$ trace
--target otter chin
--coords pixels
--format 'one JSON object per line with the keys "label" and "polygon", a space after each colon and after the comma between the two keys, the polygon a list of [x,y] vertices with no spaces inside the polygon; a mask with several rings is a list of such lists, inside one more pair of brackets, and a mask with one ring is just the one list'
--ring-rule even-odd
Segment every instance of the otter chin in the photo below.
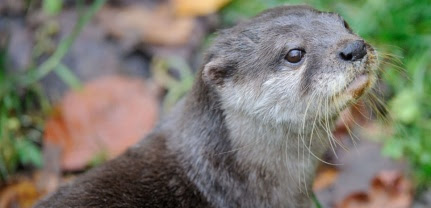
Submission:
{"label": "otter chin", "polygon": [[221,30],[206,54],[201,68],[198,72],[192,89],[142,142],[132,147],[121,156],[87,172],[72,182],[61,187],[53,194],[40,202],[36,207],[237,207],[310,207],[310,195],[307,190],[311,190],[315,170],[324,152],[334,145],[333,137],[330,133],[341,111],[368,92],[377,79],[377,55],[373,47],[356,34],[339,14],[319,11],[307,6],[282,6],[267,10],[253,18],[228,29]]}

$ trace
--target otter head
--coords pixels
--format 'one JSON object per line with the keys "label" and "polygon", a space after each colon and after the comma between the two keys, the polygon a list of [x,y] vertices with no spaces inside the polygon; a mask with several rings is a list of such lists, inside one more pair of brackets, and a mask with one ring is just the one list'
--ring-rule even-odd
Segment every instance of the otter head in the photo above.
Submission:
{"label": "otter head", "polygon": [[337,14],[318,11],[306,6],[284,6],[268,10],[246,22],[221,32],[208,52],[207,61],[202,72],[202,80],[218,93],[220,101],[224,110],[248,116],[266,123],[284,123],[292,125],[317,119],[333,119],[344,108],[364,94],[376,82],[376,53],[373,48],[351,30],[345,21]]}

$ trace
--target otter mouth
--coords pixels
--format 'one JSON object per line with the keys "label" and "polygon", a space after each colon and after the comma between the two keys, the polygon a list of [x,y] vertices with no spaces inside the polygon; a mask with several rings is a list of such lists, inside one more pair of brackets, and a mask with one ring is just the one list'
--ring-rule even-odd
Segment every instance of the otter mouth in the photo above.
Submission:
{"label": "otter mouth", "polygon": [[370,78],[368,70],[357,75],[346,87],[344,91],[345,92],[349,94],[352,94],[354,98],[357,98],[361,96],[362,95],[369,84],[370,82]]}

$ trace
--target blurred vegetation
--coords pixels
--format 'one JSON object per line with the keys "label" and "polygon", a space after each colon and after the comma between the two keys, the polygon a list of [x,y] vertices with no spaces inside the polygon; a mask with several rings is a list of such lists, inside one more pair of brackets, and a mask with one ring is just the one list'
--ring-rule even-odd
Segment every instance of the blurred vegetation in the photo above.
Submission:
{"label": "blurred vegetation", "polygon": [[41,96],[35,88],[31,88],[27,91],[24,92],[18,89],[10,90],[11,83],[6,74],[6,51],[4,48],[0,48],[0,121],[0,179],[4,180],[17,169],[19,165],[31,165],[39,167],[41,164],[41,158],[40,147],[36,144],[40,143],[39,139],[42,131],[42,126],[43,122],[40,114],[41,113],[34,109],[40,109],[41,106],[39,102]]}
{"label": "blurred vegetation", "polygon": [[324,11],[335,11],[342,15],[354,30],[378,49],[381,64],[382,76],[390,88],[389,93],[391,97],[386,104],[389,112],[388,118],[392,131],[391,138],[385,140],[384,154],[397,159],[404,158],[408,160],[413,169],[413,174],[419,188],[430,185],[431,181],[431,57],[431,5],[429,0],[402,0],[398,1],[386,0],[367,0],[363,1],[345,0],[338,1],[310,0],[301,1],[293,0],[288,1],[282,0],[236,0],[222,11],[223,21],[226,25],[230,25],[237,21],[256,14],[267,8],[288,3],[306,3]]}
{"label": "blurred vegetation", "polygon": [[[382,77],[389,86],[390,98],[386,101],[390,118],[388,123],[392,130],[392,138],[384,140],[385,144],[383,153],[394,158],[406,158],[411,165],[417,184],[424,186],[431,184],[431,60],[431,5],[429,0],[366,0],[362,1],[346,0],[234,0],[221,11],[222,23],[226,27],[256,14],[267,8],[288,3],[295,4],[305,3],[322,10],[339,12],[355,31],[376,47],[380,55]],[[12,79],[7,74],[6,50],[0,47],[0,176],[3,180],[21,165],[40,166],[41,160],[39,141],[43,122],[43,114],[49,107],[36,82],[50,72],[54,71],[71,87],[79,86],[75,78],[65,66],[61,64],[61,60],[82,28],[98,8],[103,4],[106,0],[96,0],[89,11],[80,16],[73,33],[64,40],[60,42],[53,54],[42,64],[26,71],[27,73],[18,75]],[[60,14],[63,1],[51,0],[43,0],[43,8],[46,13],[52,15]],[[184,88],[178,88],[180,94],[191,85],[191,81],[186,79]],[[158,66],[162,68],[169,68],[169,63],[160,62]],[[181,83],[171,82],[176,89]],[[190,77],[189,70],[185,70],[186,77]]]}
{"label": "blurred vegetation", "polygon": [[[42,163],[41,148],[41,142],[44,119],[50,109],[49,103],[38,82],[50,72],[53,71],[71,88],[76,88],[80,87],[79,81],[69,69],[61,63],[62,59],[69,49],[83,28],[106,1],[107,0],[96,0],[92,4],[85,12],[83,11],[77,20],[71,34],[61,41],[51,55],[39,65],[31,66],[22,73],[19,70],[10,68],[7,57],[7,39],[5,44],[0,44],[0,181],[4,181],[20,167],[40,167]],[[62,1],[52,0],[43,0],[43,9],[44,13],[53,16],[61,12],[62,5]],[[34,59],[40,58],[42,49],[38,47],[40,43],[36,41],[34,49]],[[76,3],[83,9],[84,2],[81,0]],[[47,37],[43,37],[41,41],[45,41]],[[36,59],[31,62],[36,63]]]}
{"label": "blurred vegetation", "polygon": [[[151,72],[156,83],[157,83],[164,88],[167,89],[167,93],[164,97],[163,104],[163,113],[168,113],[172,108],[192,87],[194,79],[193,71],[187,62],[183,59],[179,57],[172,56],[172,57],[163,58],[159,57],[154,57],[152,61],[152,67]],[[178,78],[176,78],[169,74],[169,70],[174,68],[177,70]]]}

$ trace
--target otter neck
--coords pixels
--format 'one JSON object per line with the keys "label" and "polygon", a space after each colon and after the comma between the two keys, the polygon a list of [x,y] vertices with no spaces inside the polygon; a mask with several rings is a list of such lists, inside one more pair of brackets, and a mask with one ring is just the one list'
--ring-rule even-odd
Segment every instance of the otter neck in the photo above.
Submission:
{"label": "otter neck", "polygon": [[301,128],[302,124],[263,123],[259,120],[246,115],[225,110],[226,115],[225,120],[231,142],[234,149],[238,149],[238,155],[246,161],[257,165],[264,166],[270,170],[277,171],[284,168],[291,168],[289,163],[296,161],[302,162],[311,161],[320,157],[325,152],[329,145],[328,135],[325,129],[330,127],[317,125],[313,128],[306,127]]}
{"label": "otter neck", "polygon": [[[195,141],[194,144],[202,143],[206,145],[203,148],[215,155],[221,154],[225,152],[231,152],[237,154],[237,161],[240,163],[249,163],[277,171],[272,167],[284,167],[289,161],[300,160],[305,160],[305,157],[312,158],[319,157],[326,151],[329,146],[330,137],[329,132],[333,126],[333,118],[329,121],[317,121],[313,124],[305,123],[305,127],[302,120],[294,124],[284,123],[264,123],[257,118],[254,118],[243,113],[227,109],[222,109],[222,105],[220,99],[215,90],[205,84],[202,80],[198,79],[196,85],[187,100],[184,116],[191,117],[182,120],[189,121],[193,121],[195,129],[193,133],[197,133],[203,136],[196,138],[201,141]],[[212,149],[208,145],[209,142],[220,148]]]}
{"label": "otter neck", "polygon": [[195,85],[190,93],[183,102],[178,105],[173,115],[164,125],[172,127],[166,129],[176,129],[172,134],[174,139],[168,141],[169,148],[177,153],[179,161],[183,161],[183,168],[189,178],[204,196],[217,207],[229,207],[229,205],[236,204],[240,207],[282,207],[287,203],[296,202],[300,205],[307,197],[307,192],[310,188],[317,160],[315,156],[319,157],[328,147],[326,134],[317,126],[312,136],[307,130],[302,134],[295,133],[286,125],[263,124],[257,120],[236,112],[223,109],[219,97],[215,91],[198,78]]}

